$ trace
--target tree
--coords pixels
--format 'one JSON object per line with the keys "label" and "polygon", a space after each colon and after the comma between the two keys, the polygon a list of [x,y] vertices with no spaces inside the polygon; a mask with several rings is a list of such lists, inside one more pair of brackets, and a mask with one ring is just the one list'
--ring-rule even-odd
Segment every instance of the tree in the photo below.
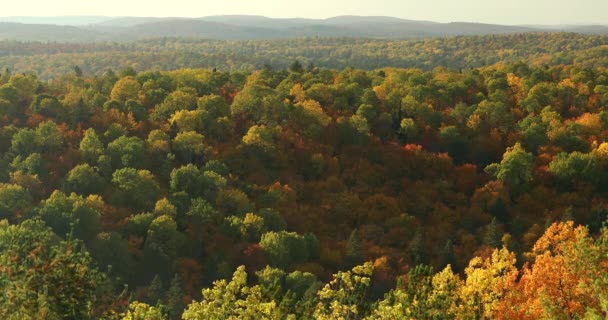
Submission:
{"label": "tree", "polygon": [[148,286],[147,291],[147,300],[150,304],[157,305],[161,304],[161,300],[165,291],[163,287],[163,283],[159,276],[157,275],[156,274]]}
{"label": "tree", "polygon": [[111,157],[113,168],[130,167],[141,167],[145,158],[145,146],[143,141],[137,137],[131,137],[121,136],[108,144],[107,151],[107,155]]}
{"label": "tree", "polygon": [[153,207],[160,193],[160,188],[153,174],[147,170],[137,170],[133,168],[122,168],[114,172],[112,176],[112,183],[114,183],[117,189],[112,200],[119,205],[135,209],[151,210]]}
{"label": "tree", "polygon": [[260,240],[260,236],[266,229],[264,225],[264,219],[258,215],[252,213],[248,213],[243,217],[235,216],[227,217],[226,219],[230,226],[238,236],[242,239],[249,242],[256,242]]}
{"label": "tree", "polygon": [[445,315],[445,310],[438,309],[446,304],[441,304],[439,299],[434,299],[435,289],[432,282],[434,278],[432,272],[432,267],[420,265],[414,268],[408,273],[407,284],[398,283],[398,288],[388,293],[373,312],[368,319],[431,319],[440,315]]}
{"label": "tree", "polygon": [[152,306],[136,301],[129,303],[128,309],[124,315],[122,316],[122,320],[167,320],[168,318],[165,314],[161,308]]}
{"label": "tree", "polygon": [[197,100],[197,109],[205,111],[213,118],[217,118],[230,115],[230,107],[222,97],[218,95],[213,94],[201,97]]}
{"label": "tree", "polygon": [[29,208],[31,204],[32,199],[28,191],[21,186],[12,184],[0,184],[0,219],[12,219],[17,217],[25,213],[25,209]]}
{"label": "tree", "polygon": [[351,268],[363,262],[364,258],[362,244],[356,229],[351,232],[351,233],[347,241],[346,248],[346,254],[345,258],[347,267]]}
{"label": "tree", "polygon": [[209,117],[207,112],[203,110],[182,110],[178,111],[172,115],[169,121],[172,125],[177,125],[181,132],[193,132],[191,131],[199,132],[205,128],[209,122],[207,118]]}
{"label": "tree", "polygon": [[569,154],[565,153],[558,154],[549,164],[549,170],[555,177],[559,185],[566,188],[570,187],[577,181],[585,181],[596,185],[600,180],[603,173],[599,164],[598,159],[593,153],[586,153],[574,152]]}
{"label": "tree", "polygon": [[413,119],[409,118],[405,118],[401,120],[399,129],[399,133],[403,138],[406,141],[410,141],[417,136],[418,129]]}
{"label": "tree", "polygon": [[170,187],[172,192],[185,192],[192,196],[202,195],[201,173],[197,166],[189,164],[176,169],[173,169],[170,175]]}
{"label": "tree", "polygon": [[215,282],[212,288],[202,290],[203,299],[199,302],[194,301],[187,307],[183,314],[183,320],[196,320],[204,318],[211,319],[228,319],[232,320],[241,319],[273,319],[277,307],[274,301],[268,302],[263,300],[262,291],[261,287],[258,285],[251,287],[247,286],[247,274],[244,267],[242,266],[235,271],[231,281],[219,280]]}
{"label": "tree", "polygon": [[81,141],[80,142],[80,153],[85,160],[89,163],[96,163],[99,158],[104,152],[104,146],[97,134],[94,129],[88,129],[85,131]]}
{"label": "tree", "polygon": [[26,106],[31,102],[39,87],[39,83],[34,74],[27,74],[29,75],[21,74],[16,74],[10,78],[8,84],[16,90],[19,97],[19,102],[22,106]]}
{"label": "tree", "polygon": [[177,273],[173,278],[170,285],[169,289],[167,293],[167,303],[169,311],[169,314],[172,319],[179,319],[181,315],[184,310],[185,304],[183,303],[183,299],[184,293],[182,289],[181,279]]}
{"label": "tree", "polygon": [[171,258],[175,257],[177,255],[177,251],[181,241],[181,235],[177,229],[177,225],[173,219],[169,216],[164,215],[158,217],[152,221],[148,229],[146,240],[146,246],[153,246],[159,249],[160,253]]}
{"label": "tree", "polygon": [[522,270],[519,282],[514,282],[506,288],[510,290],[499,306],[497,312],[503,319],[526,316],[532,318],[574,319],[606,312],[606,306],[601,304],[606,302],[606,288],[601,288],[596,285],[606,282],[606,244],[600,239],[604,239],[606,230],[602,231],[599,241],[594,241],[590,236],[586,227],[581,226],[575,227],[572,221],[551,224],[542,237],[535,243],[530,255],[535,263],[525,266]]}
{"label": "tree", "polygon": [[134,100],[138,99],[139,92],[141,88],[141,86],[135,78],[131,76],[126,76],[116,82],[112,90],[110,95],[111,99],[123,102],[123,103],[129,100]]}
{"label": "tree", "polygon": [[96,318],[92,309],[97,299],[97,290],[103,288],[104,276],[94,268],[90,257],[76,241],[60,241],[41,220],[27,220],[17,225],[9,226],[6,221],[0,222],[0,293],[0,316],[6,319],[37,319],[41,317],[52,319],[89,319]]}
{"label": "tree", "polygon": [[169,216],[173,218],[176,218],[177,214],[177,209],[168,199],[164,198],[159,200],[158,200],[155,205],[153,212],[157,217],[160,216],[165,215]]}
{"label": "tree", "polygon": [[466,280],[460,289],[459,295],[461,300],[457,308],[457,318],[465,318],[488,319],[493,318],[495,311],[502,298],[506,295],[507,284],[510,279],[517,271],[515,264],[515,254],[503,247],[502,249],[495,249],[490,257],[485,259],[478,257],[471,259],[468,266],[465,270]]}
{"label": "tree", "polygon": [[298,73],[303,73],[304,71],[304,69],[301,63],[297,60],[296,60],[290,65],[289,69],[291,72]]}
{"label": "tree", "polygon": [[19,155],[15,157],[9,165],[9,169],[13,172],[21,171],[26,174],[35,175],[43,173],[42,170],[42,156],[38,153],[33,153],[25,157]]}
{"label": "tree", "polygon": [[371,283],[371,277],[374,269],[372,263],[367,263],[363,265],[354,267],[351,271],[339,272],[334,275],[333,279],[320,290],[317,294],[320,301],[314,313],[315,319],[357,319],[364,318],[369,310],[365,300]]}
{"label": "tree", "polygon": [[193,131],[178,133],[173,141],[172,145],[173,149],[178,156],[186,163],[190,163],[196,160],[200,159],[208,152],[209,148],[204,142],[204,136],[200,134]]}
{"label": "tree", "polygon": [[82,240],[88,245],[92,244],[101,229],[101,214],[98,209],[95,198],[84,198],[74,193],[67,195],[57,190],[52,193],[48,199],[42,201],[40,205],[35,211],[35,216],[40,218],[60,236],[68,238],[75,237]]}
{"label": "tree", "polygon": [[38,126],[35,130],[29,129],[21,129],[13,135],[11,142],[11,150],[17,154],[26,156],[32,153],[51,153],[59,151],[64,147],[64,140],[56,124],[51,121],[47,121],[38,125]]}
{"label": "tree", "polygon": [[362,117],[366,119],[368,123],[373,123],[376,119],[378,115],[375,107],[369,104],[363,104],[357,109],[356,113],[357,115]]}
{"label": "tree", "polygon": [[283,105],[277,98],[274,90],[265,85],[258,83],[248,83],[236,96],[230,108],[232,116],[243,115],[256,121],[267,119],[271,119],[280,115],[278,108]]}
{"label": "tree", "polygon": [[170,137],[164,132],[160,130],[156,129],[157,130],[151,130],[146,141],[148,149],[154,152],[166,153],[170,151]]}
{"label": "tree", "polygon": [[103,179],[96,170],[87,164],[82,164],[75,167],[66,175],[65,188],[67,192],[74,192],[83,195],[98,194],[103,190],[105,181]]}
{"label": "tree", "polygon": [[497,219],[494,217],[491,222],[491,223],[486,226],[486,229],[483,236],[483,242],[484,244],[494,248],[499,248],[501,245],[502,234],[501,233],[498,226]]}
{"label": "tree", "polygon": [[489,174],[497,178],[514,191],[519,192],[523,190],[529,183],[532,179],[532,172],[534,168],[534,158],[532,154],[525,151],[519,143],[517,143],[512,147],[507,149],[503,156],[502,160],[500,164],[494,163],[486,167],[485,171]]}
{"label": "tree", "polygon": [[[260,245],[268,255],[273,265],[281,267],[286,267],[294,263],[300,263],[305,262],[316,255],[319,249],[315,247],[315,242],[316,238],[311,239],[293,232],[288,232],[284,231],[276,232],[270,232],[263,234],[260,241]],[[318,247],[318,242],[316,244]]]}
{"label": "tree", "polygon": [[29,109],[34,112],[48,117],[56,117],[61,116],[61,112],[65,110],[57,98],[51,95],[45,94],[40,94],[35,97],[34,101],[30,104]]}
{"label": "tree", "polygon": [[219,192],[216,201],[216,208],[222,213],[226,215],[234,215],[243,214],[254,211],[254,208],[250,200],[246,194],[240,190],[236,189],[226,189]]}
{"label": "tree", "polygon": [[272,129],[264,125],[259,126],[255,125],[250,127],[246,135],[242,139],[243,144],[257,149],[264,153],[271,153],[275,150],[274,139],[274,133]]}
{"label": "tree", "polygon": [[197,93],[195,89],[188,87],[184,87],[176,90],[170,93],[161,104],[158,104],[151,115],[151,119],[157,121],[164,121],[170,118],[175,112],[182,110],[192,110],[196,107],[197,99]]}
{"label": "tree", "polygon": [[122,237],[119,233],[113,232],[100,232],[96,237],[90,251],[94,260],[101,270],[110,276],[116,278],[117,282],[128,281],[132,276],[133,258],[129,252],[128,241]]}

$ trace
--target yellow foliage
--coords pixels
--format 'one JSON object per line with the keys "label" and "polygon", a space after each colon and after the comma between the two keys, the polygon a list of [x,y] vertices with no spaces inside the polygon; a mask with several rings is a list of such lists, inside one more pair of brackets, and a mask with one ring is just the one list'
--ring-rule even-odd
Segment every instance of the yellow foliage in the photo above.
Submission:
{"label": "yellow foliage", "polygon": [[584,127],[585,133],[595,135],[599,135],[602,130],[602,123],[599,114],[591,113],[585,113],[579,117],[576,121],[576,123]]}
{"label": "yellow foliage", "polygon": [[466,280],[460,291],[460,297],[463,303],[457,307],[458,318],[463,318],[492,319],[496,307],[506,292],[506,282],[510,274],[518,272],[515,266],[516,259],[514,254],[504,247],[501,249],[496,249],[492,254],[490,258],[484,259],[477,257],[473,258],[465,270]]}
{"label": "yellow foliage", "polygon": [[317,120],[322,126],[327,126],[331,122],[331,118],[326,114],[317,101],[313,100],[306,100],[300,104],[306,113]]}
{"label": "yellow foliage", "polygon": [[294,96],[294,100],[296,103],[303,102],[305,101],[306,97],[305,91],[304,90],[301,84],[298,83],[294,85],[290,91],[290,95],[293,96]]}

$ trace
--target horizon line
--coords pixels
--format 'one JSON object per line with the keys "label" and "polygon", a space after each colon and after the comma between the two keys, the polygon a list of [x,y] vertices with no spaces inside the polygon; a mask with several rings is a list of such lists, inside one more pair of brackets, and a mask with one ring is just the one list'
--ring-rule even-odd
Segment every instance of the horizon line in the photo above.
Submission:
{"label": "horizon line", "polygon": [[[349,14],[330,16],[323,18],[299,17],[277,17],[255,14],[241,14],[235,13],[233,14],[218,14],[203,16],[173,16],[137,15],[89,15],[91,14],[75,15],[70,14],[64,15],[20,15],[0,16],[0,19],[16,19],[29,18],[33,19],[48,18],[106,18],[110,19],[131,18],[185,19],[190,19],[194,20],[212,17],[257,17],[281,20],[293,20],[297,19],[306,20],[328,20],[333,18],[346,17],[375,18],[386,18],[397,19],[405,21],[426,22],[442,24],[459,23],[483,24],[509,26],[520,26],[524,27],[529,26],[561,27],[566,26],[599,26],[608,27],[607,23],[591,22],[553,23],[528,23],[514,24],[494,22],[486,22],[470,20],[471,21],[462,20],[444,21],[425,19],[417,19],[394,16],[382,15],[359,15]],[[16,22],[16,23],[29,24],[31,23]]]}

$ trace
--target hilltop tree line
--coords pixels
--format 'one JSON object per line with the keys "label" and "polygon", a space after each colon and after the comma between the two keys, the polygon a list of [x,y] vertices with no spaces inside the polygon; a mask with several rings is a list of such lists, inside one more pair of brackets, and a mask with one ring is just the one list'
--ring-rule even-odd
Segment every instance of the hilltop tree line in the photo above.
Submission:
{"label": "hilltop tree line", "polygon": [[313,65],[325,68],[342,69],[349,67],[369,70],[383,67],[420,68],[427,71],[439,66],[455,70],[476,68],[505,62],[509,63],[524,62],[535,66],[576,65],[586,67],[607,67],[608,35],[585,35],[570,33],[523,33],[519,34],[435,38],[420,40],[395,40],[336,38],[305,38],[284,40],[228,41],[174,38],[153,39],[129,42],[85,43],[31,42],[0,41],[0,68],[18,72],[34,72],[42,79],[57,78],[72,71],[73,65],[78,65],[86,76],[100,76],[109,69],[133,68],[140,71],[171,70],[182,68],[215,68],[222,71],[249,71],[258,70],[268,66],[276,70],[287,69],[294,60],[300,60],[305,67]]}
{"label": "hilltop tree line", "polygon": [[137,72],[130,68],[89,78],[78,70],[49,81],[40,81],[35,75],[5,72],[0,75],[0,313],[6,319],[85,319],[89,318],[182,319],[393,319],[398,318],[473,319],[604,318],[607,313],[606,231],[608,178],[608,70],[571,65],[539,66],[517,63],[460,71],[386,68],[369,71],[355,69],[331,70],[292,62],[287,70],[262,69],[251,72],[227,72],[205,69]]}

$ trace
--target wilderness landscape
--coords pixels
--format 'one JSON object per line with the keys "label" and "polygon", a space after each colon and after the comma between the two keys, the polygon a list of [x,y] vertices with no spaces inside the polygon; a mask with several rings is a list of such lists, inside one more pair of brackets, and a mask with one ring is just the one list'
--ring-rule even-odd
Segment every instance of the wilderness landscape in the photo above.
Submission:
{"label": "wilderness landscape", "polygon": [[608,77],[608,28],[600,25],[512,25],[473,23],[445,23],[374,16],[282,19],[239,15],[198,18],[165,18],[86,16],[0,18],[0,292],[0,317],[7,319],[601,319],[608,317]]}

